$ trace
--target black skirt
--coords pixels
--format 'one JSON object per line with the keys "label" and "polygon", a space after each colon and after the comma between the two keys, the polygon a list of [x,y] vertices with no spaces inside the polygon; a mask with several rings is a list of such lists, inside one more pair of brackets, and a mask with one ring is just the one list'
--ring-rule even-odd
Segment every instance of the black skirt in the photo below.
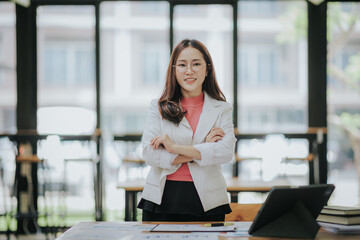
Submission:
{"label": "black skirt", "polygon": [[201,221],[201,219],[210,221],[214,221],[218,220],[221,221],[224,219],[218,219],[218,216],[223,216],[220,218],[224,218],[225,214],[232,212],[229,204],[225,204],[212,209],[205,212],[202,206],[200,199],[193,182],[175,181],[167,180],[165,184],[164,193],[163,193],[161,205],[156,204],[150,201],[146,200],[142,198],[139,203],[137,207],[143,210],[149,214],[153,213],[158,216],[169,214],[176,216],[179,215],[176,220],[182,220],[181,215],[195,216],[189,220],[193,219]]}

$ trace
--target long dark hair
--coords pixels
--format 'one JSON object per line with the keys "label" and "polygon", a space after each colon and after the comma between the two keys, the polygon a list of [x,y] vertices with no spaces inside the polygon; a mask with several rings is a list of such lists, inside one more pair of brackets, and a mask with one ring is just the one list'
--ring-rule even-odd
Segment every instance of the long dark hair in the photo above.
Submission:
{"label": "long dark hair", "polygon": [[186,48],[192,47],[200,51],[202,54],[207,66],[207,75],[204,82],[203,81],[202,90],[204,91],[213,98],[222,101],[227,101],[224,95],[220,89],[217,82],[212,60],[208,50],[200,41],[192,39],[185,39],[177,44],[172,53],[166,75],[166,80],[164,89],[160,98],[158,102],[159,109],[161,114],[163,118],[168,120],[176,124],[180,123],[184,116],[186,112],[183,112],[180,104],[180,100],[182,96],[181,92],[181,88],[179,84],[176,79],[175,68],[173,67],[175,64],[181,51]]}

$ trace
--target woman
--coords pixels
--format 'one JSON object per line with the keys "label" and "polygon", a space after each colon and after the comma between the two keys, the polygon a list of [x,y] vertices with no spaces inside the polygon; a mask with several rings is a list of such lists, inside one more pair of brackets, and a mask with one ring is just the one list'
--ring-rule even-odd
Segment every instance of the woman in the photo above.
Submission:
{"label": "woman", "polygon": [[178,44],[173,51],[167,71],[165,87],[159,100],[152,100],[142,139],[143,157],[147,164],[151,166],[138,208],[143,209],[143,221],[223,221],[226,214],[231,212],[226,189],[226,183],[221,171],[221,164],[232,161],[236,140],[232,120],[232,109],[230,104],[226,102],[225,98],[218,86],[212,60],[208,51],[202,43],[196,40],[185,39]]}

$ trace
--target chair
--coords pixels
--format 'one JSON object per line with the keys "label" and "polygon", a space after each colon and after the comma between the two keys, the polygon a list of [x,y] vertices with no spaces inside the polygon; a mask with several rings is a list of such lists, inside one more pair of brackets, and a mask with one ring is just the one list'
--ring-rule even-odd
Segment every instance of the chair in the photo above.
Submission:
{"label": "chair", "polygon": [[244,204],[234,203],[230,203],[230,208],[231,206],[232,212],[230,213],[225,215],[225,221],[253,221],[259,210],[262,204]]}

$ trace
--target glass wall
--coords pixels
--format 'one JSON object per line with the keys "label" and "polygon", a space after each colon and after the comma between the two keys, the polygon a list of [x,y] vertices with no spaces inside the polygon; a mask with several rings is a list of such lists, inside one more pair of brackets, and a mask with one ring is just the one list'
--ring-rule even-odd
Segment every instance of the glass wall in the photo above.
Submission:
{"label": "glass wall", "polygon": [[211,55],[214,65],[216,75],[220,88],[223,92],[228,102],[233,102],[233,57],[232,53],[233,45],[233,15],[232,6],[223,4],[225,5],[178,5],[174,7],[174,46],[180,41],[185,38],[196,39],[205,44]]}
{"label": "glass wall", "polygon": [[88,134],[93,132],[96,124],[95,105],[96,103],[95,98],[96,94],[95,85],[95,37],[94,26],[95,22],[94,7],[90,6],[40,6],[37,11],[38,21],[38,113],[38,132],[43,133],[76,134]]}
{"label": "glass wall", "polygon": [[[38,123],[37,129],[40,134],[67,134],[72,135],[93,134],[96,127],[95,37],[95,6],[41,6],[37,8],[38,86],[38,109],[37,113]],[[96,147],[94,143],[75,141],[63,142],[56,135],[39,142],[38,156],[45,159],[48,169],[43,169],[46,174],[40,181],[51,181],[52,185],[50,192],[54,211],[61,216],[68,214],[62,225],[73,225],[78,214],[85,216],[84,220],[92,220],[94,215],[93,166],[91,160],[97,159],[96,154]],[[46,206],[46,199],[39,198],[39,210]],[[89,159],[89,161],[79,161],[71,159]]]}
{"label": "glass wall", "polygon": [[0,2],[0,133],[5,132],[16,133],[16,96],[17,98],[16,89],[16,36],[15,27],[16,23],[15,8],[15,4],[8,2]]}
{"label": "glass wall", "polygon": [[102,130],[105,132],[118,133],[142,133],[146,115],[151,99],[159,97],[163,88],[170,54],[169,49],[169,6],[167,2],[122,2],[104,2],[100,5],[101,9],[101,67],[102,125]]}
{"label": "glass wall", "polygon": [[307,9],[306,1],[238,1],[238,8],[238,123],[239,132],[305,132],[307,128],[307,41],[306,37],[307,25],[306,13]]}
{"label": "glass wall", "polygon": [[332,2],[328,4],[328,10],[327,14],[328,20],[328,31],[327,78],[328,120],[328,142],[329,182],[336,184],[335,197],[333,200],[334,204],[359,205],[359,194],[360,158],[359,146],[360,142],[360,74],[359,70],[360,62],[360,3],[356,2]]}
{"label": "glass wall", "polygon": [[[0,4],[0,134],[7,133],[15,134],[17,130],[16,123],[16,104],[17,100],[16,83],[16,25],[15,4],[13,3],[1,1]],[[1,196],[0,207],[0,212],[4,213],[4,212],[12,210],[15,205],[11,198],[11,194],[14,182],[15,170],[15,148],[12,142],[5,138],[0,138],[0,171],[3,173],[0,180],[0,192]],[[0,222],[0,231],[6,231],[6,224],[5,219]]]}
{"label": "glass wall", "polygon": [[[104,173],[106,184],[106,206],[109,211],[106,219],[123,220],[123,215],[124,201],[124,192],[116,188],[117,183],[128,178],[144,177],[146,173],[141,171],[141,167],[130,161],[141,159],[141,147],[139,142],[132,143],[114,142],[113,136],[119,134],[142,134],[146,115],[152,99],[160,97],[165,81],[165,76],[170,57],[169,34],[169,6],[168,2],[159,1],[155,2],[149,1],[143,2],[131,1],[111,1],[101,3],[100,8],[101,62],[101,109],[102,119],[101,126],[104,145],[105,166]],[[124,160],[129,159],[130,163]]]}
{"label": "glass wall", "polygon": [[[307,5],[305,1],[238,1],[238,81],[238,132],[243,133],[280,133],[289,132],[294,133],[307,131],[307,36]],[[246,179],[260,179],[266,181],[284,179],[295,185],[308,184],[308,162],[300,160],[308,156],[308,142],[304,140],[288,140],[281,134],[272,134],[261,140],[246,140],[238,141],[237,155],[243,159],[254,159],[258,161],[242,161],[239,177]],[[285,160],[289,158],[300,159],[286,164]]]}

